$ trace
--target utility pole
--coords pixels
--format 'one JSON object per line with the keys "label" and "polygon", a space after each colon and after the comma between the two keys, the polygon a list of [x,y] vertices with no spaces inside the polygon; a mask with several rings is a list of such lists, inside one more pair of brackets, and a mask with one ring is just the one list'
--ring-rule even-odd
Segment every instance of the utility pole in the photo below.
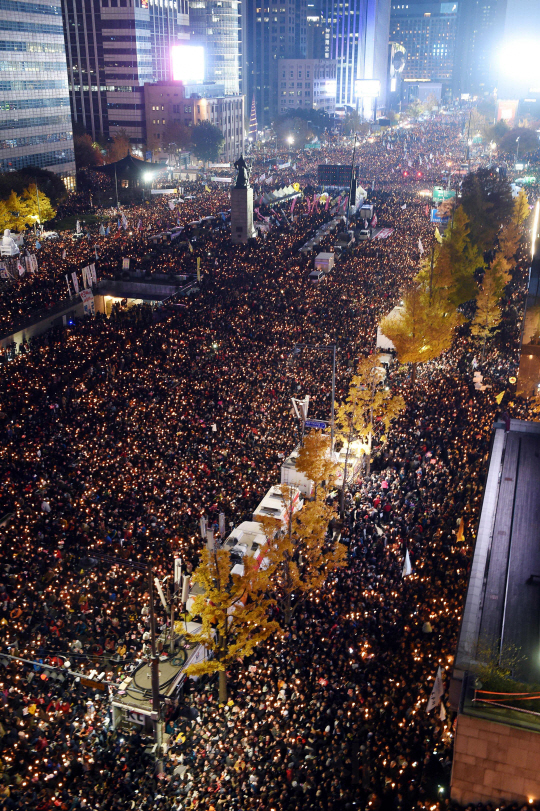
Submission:
{"label": "utility pole", "polygon": [[351,175],[349,189],[349,197],[347,206],[346,221],[346,230],[348,230],[349,222],[349,212],[352,200],[352,195],[353,183],[355,182],[354,171],[355,154],[356,150],[357,138],[357,133],[355,133],[355,138],[354,142],[351,169]]}
{"label": "utility pole", "polygon": [[151,648],[151,676],[152,698],[152,705],[154,729],[154,739],[158,744],[160,741],[159,727],[160,723],[160,707],[159,684],[159,662],[156,651],[155,622],[154,592],[153,589],[153,571],[148,567],[148,583],[150,599]]}
{"label": "utility pole", "polygon": [[151,664],[152,708],[154,730],[154,739],[156,744],[161,745],[161,735],[160,720],[161,712],[159,688],[159,662],[156,650],[155,625],[154,587],[153,580],[154,573],[151,567],[131,561],[99,554],[92,551],[88,556],[97,560],[118,565],[122,565],[145,573],[148,577],[148,585],[150,600]]}
{"label": "utility pole", "polygon": [[331,455],[334,451],[335,437],[335,399],[336,377],[336,344],[326,345],[321,345],[301,344],[299,343],[294,345],[293,350],[297,348],[302,349],[306,348],[324,350],[332,352],[332,387],[330,416],[331,432]]}

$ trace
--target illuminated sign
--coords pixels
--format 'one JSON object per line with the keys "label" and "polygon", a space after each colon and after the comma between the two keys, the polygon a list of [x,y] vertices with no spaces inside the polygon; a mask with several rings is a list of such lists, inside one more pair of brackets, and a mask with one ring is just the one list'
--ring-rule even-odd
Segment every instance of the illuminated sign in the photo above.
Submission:
{"label": "illuminated sign", "polygon": [[204,82],[205,74],[205,70],[204,47],[193,45],[180,45],[171,47],[170,52],[171,58],[172,78],[176,81],[181,81],[185,84],[193,83],[199,84]]}
{"label": "illuminated sign", "polygon": [[377,98],[380,94],[380,81],[372,79],[355,80],[355,93],[357,98]]}

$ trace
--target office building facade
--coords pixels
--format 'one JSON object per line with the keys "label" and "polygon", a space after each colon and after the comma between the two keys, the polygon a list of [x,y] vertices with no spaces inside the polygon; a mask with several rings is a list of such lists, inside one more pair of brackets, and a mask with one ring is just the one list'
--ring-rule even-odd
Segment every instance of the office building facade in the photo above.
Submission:
{"label": "office building facade", "polygon": [[0,86],[2,98],[0,105],[0,171],[14,171],[31,166],[43,168],[61,175],[69,186],[74,176],[75,169],[66,59],[62,22],[62,11],[58,0],[45,3],[29,1],[2,0],[2,12],[0,23],[2,58],[0,65]]}
{"label": "office building facade", "polygon": [[190,44],[201,45],[205,48],[205,81],[224,84],[226,94],[238,94],[240,89],[240,74],[241,63],[239,51],[239,31],[241,35],[240,23],[242,15],[238,0],[190,0]]}
{"label": "office building facade", "polygon": [[337,106],[357,108],[359,100],[356,91],[356,82],[360,80],[374,80],[380,82],[379,105],[385,105],[388,64],[388,52],[390,13],[390,0],[347,0],[339,3],[334,0],[321,0],[321,16],[326,28],[327,45],[326,52],[329,58],[337,60],[337,83],[336,102]]}
{"label": "office building facade", "polygon": [[[193,127],[206,120],[219,128],[225,140],[220,154],[220,161],[231,162],[237,159],[244,149],[244,97],[240,95],[227,95],[202,97],[193,93],[190,86],[185,86],[180,82],[161,82],[144,86],[146,113],[146,127],[149,140],[155,145],[154,158],[166,159],[167,155],[166,151],[158,147],[169,124],[180,124],[184,126]],[[211,91],[212,86],[208,85],[206,89]]]}
{"label": "office building facade", "polygon": [[289,110],[297,108],[323,110],[333,117],[336,101],[336,86],[337,64],[335,60],[319,59],[285,59],[279,61],[278,71],[279,91],[279,115],[283,115]]}
{"label": "office building facade", "polygon": [[279,4],[273,0],[247,0],[247,33],[249,48],[247,63],[248,83],[248,98],[255,96],[257,116],[260,128],[270,126],[279,113],[279,96],[278,65],[279,59],[302,59],[306,57],[307,28],[307,0],[280,0]]}
{"label": "office building facade", "polygon": [[471,0],[467,2],[461,1],[458,5],[458,14],[455,79],[453,92],[483,95],[492,92],[497,85],[498,73],[498,53],[504,30],[507,0]]}
{"label": "office building facade", "polygon": [[403,46],[405,50],[406,60],[402,76],[404,83],[415,84],[422,82],[440,82],[444,88],[451,92],[454,82],[454,72],[456,65],[456,39],[458,6],[457,2],[433,2],[433,0],[393,0],[391,9],[390,26],[390,40]]}
{"label": "office building facade", "polygon": [[144,83],[170,79],[170,47],[189,38],[188,16],[189,12],[188,0],[75,0],[62,0],[66,44],[68,56],[69,82],[71,106],[74,123],[81,124],[94,139],[110,137],[124,130],[134,144],[143,144],[145,139]]}

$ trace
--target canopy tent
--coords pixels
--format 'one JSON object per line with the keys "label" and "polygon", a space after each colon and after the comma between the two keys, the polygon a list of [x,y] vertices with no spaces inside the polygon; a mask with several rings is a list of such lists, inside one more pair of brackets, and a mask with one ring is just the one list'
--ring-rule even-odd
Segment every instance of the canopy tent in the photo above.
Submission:
{"label": "canopy tent", "polygon": [[105,173],[111,178],[115,178],[120,181],[127,181],[126,185],[130,188],[140,186],[143,182],[148,180],[143,176],[148,172],[156,169],[155,164],[135,158],[129,152],[128,155],[118,161],[100,166],[93,167],[94,171]]}

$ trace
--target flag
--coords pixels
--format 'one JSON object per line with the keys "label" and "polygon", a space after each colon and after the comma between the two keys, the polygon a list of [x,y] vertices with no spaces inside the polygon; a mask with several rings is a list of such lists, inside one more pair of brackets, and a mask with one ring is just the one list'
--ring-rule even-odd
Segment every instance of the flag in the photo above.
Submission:
{"label": "flag", "polygon": [[91,276],[92,280],[93,283],[97,283],[97,279],[96,272],[95,264],[91,264],[90,267]]}
{"label": "flag", "polygon": [[371,227],[376,227],[378,222],[376,213],[375,212],[371,221]]}
{"label": "flag", "polygon": [[430,205],[426,204],[425,209],[425,215],[429,217],[430,213],[429,206]]}
{"label": "flag", "polygon": [[403,210],[405,210],[407,208],[407,204],[406,203],[402,205],[401,208]]}
{"label": "flag", "polygon": [[437,672],[434,685],[430,696],[428,702],[427,706],[426,711],[429,712],[437,706],[438,706],[441,701],[444,691],[441,668],[439,665]]}
{"label": "flag", "polygon": [[22,265],[20,261],[17,262],[17,267],[19,275],[20,276],[22,277],[25,273],[25,270]]}
{"label": "flag", "polygon": [[190,241],[188,241],[188,246],[191,253],[193,253],[193,247]]}
{"label": "flag", "polygon": [[79,292],[79,288],[77,276],[76,272],[72,272],[71,276],[76,296]]}
{"label": "flag", "polygon": [[79,220],[77,220],[76,223],[76,233],[79,234],[82,232],[81,225]]}
{"label": "flag", "polygon": [[96,245],[95,250],[95,255],[96,261],[99,257],[98,256],[97,247]]}
{"label": "flag", "polygon": [[293,213],[296,201],[296,199],[298,198],[294,197],[291,203],[290,214],[292,215]]}
{"label": "flag", "polygon": [[99,228],[99,232],[100,236],[104,236],[105,234],[105,228],[103,224],[104,223],[101,223]]}
{"label": "flag", "polygon": [[105,232],[107,236],[108,235],[110,234],[110,226],[108,225]]}
{"label": "flag", "polygon": [[403,567],[402,572],[402,577],[404,577],[408,576],[412,574],[412,567],[408,550],[407,548]]}
{"label": "flag", "polygon": [[68,289],[68,294],[71,299],[71,297],[72,295],[70,286],[69,279],[67,274],[65,274],[66,281]]}
{"label": "flag", "polygon": [[437,226],[435,229],[435,238],[439,244],[442,244],[443,240],[438,228]]}
{"label": "flag", "polygon": [[173,211],[175,206],[174,202],[172,201],[168,201],[168,205],[170,210]]}
{"label": "flag", "polygon": [[210,193],[211,190],[210,189],[207,184],[206,186],[205,184],[205,191]]}
{"label": "flag", "polygon": [[505,390],[501,392],[495,397],[497,404],[499,404],[500,405],[504,396],[505,392]]}
{"label": "flag", "polygon": [[423,255],[424,251],[423,245],[421,239],[422,238],[419,238],[418,243],[418,248],[421,255]]}
{"label": "flag", "polygon": [[35,245],[35,249],[38,250],[41,248],[41,243],[38,241],[36,241]]}
{"label": "flag", "polygon": [[124,230],[127,230],[128,224],[127,218],[126,218],[125,214],[122,214],[122,223]]}
{"label": "flag", "polygon": [[141,230],[142,230],[143,226],[142,219],[139,219],[138,222],[138,229]]}
{"label": "flag", "polygon": [[440,711],[439,716],[440,720],[444,722],[446,719],[446,711],[444,705],[444,704],[441,700]]}

